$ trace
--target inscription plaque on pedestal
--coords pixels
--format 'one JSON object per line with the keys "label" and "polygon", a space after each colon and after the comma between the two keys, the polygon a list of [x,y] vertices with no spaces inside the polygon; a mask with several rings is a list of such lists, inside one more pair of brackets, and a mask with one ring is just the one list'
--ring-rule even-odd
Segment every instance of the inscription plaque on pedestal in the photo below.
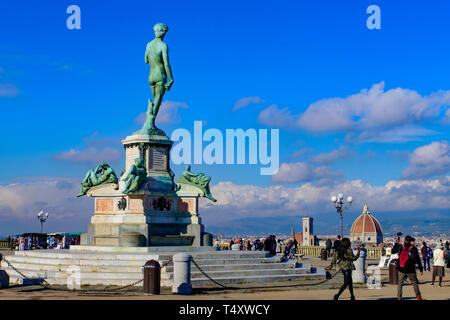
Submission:
{"label": "inscription plaque on pedestal", "polygon": [[167,148],[163,147],[155,147],[151,146],[149,149],[149,169],[152,170],[166,170],[167,168],[166,163],[167,165],[167,158],[166,151],[167,153]]}

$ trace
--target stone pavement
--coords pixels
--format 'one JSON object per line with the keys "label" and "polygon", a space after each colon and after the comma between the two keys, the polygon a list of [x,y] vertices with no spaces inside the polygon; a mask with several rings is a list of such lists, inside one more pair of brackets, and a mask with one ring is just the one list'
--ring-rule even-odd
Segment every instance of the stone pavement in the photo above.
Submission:
{"label": "stone pavement", "polygon": [[[160,296],[148,296],[143,294],[140,288],[129,288],[119,292],[97,292],[87,293],[46,290],[38,286],[17,286],[6,289],[0,290],[0,300],[23,300],[93,300],[111,299],[130,300],[177,300],[181,299],[192,300],[330,300],[343,282],[342,277],[339,273],[335,278],[317,286],[305,286],[295,287],[296,284],[312,284],[318,281],[295,281],[272,283],[239,285],[239,289],[222,289],[215,286],[208,288],[194,288],[194,295],[186,296],[172,295],[169,289],[162,289]],[[383,287],[379,289],[368,289],[366,285],[355,285],[355,293],[357,300],[395,300],[396,294],[396,286],[387,284],[388,275],[385,269],[382,274]],[[442,288],[429,286],[431,279],[431,272],[425,272],[423,276],[419,276],[420,288],[425,299],[434,300],[450,300],[450,280],[448,275],[444,279]],[[315,266],[325,266],[328,262],[313,258],[306,258],[301,262],[310,263]],[[411,285],[405,285],[404,290],[404,299],[414,299],[414,293]],[[349,300],[349,294],[347,290],[340,299]],[[102,287],[96,287],[92,289],[102,289]]]}

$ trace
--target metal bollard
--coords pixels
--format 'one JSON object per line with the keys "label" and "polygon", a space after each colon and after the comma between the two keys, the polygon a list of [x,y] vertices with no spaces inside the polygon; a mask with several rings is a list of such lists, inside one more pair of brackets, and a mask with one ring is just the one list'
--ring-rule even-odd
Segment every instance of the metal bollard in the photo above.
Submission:
{"label": "metal bollard", "polygon": [[160,264],[155,260],[151,260],[147,261],[143,267],[144,278],[143,282],[143,286],[144,294],[160,295],[160,285],[161,273]]}
{"label": "metal bollard", "polygon": [[389,263],[389,283],[392,284],[397,285],[398,283],[398,273],[397,269],[398,259],[392,259]]}
{"label": "metal bollard", "polygon": [[[359,258],[355,261],[354,260],[354,265],[356,269],[353,274],[352,279],[353,277],[353,283],[366,283],[367,281],[366,272],[365,268],[366,262],[367,253],[361,249]],[[358,250],[353,250],[354,254],[356,254]]]}
{"label": "metal bollard", "polygon": [[328,253],[326,249],[322,249],[321,252],[321,260],[327,260],[327,257]]}
{"label": "metal bollard", "polygon": [[187,295],[192,293],[191,278],[191,267],[192,255],[185,253],[178,253],[173,256],[174,272],[174,277],[173,281],[172,292],[183,295]]}

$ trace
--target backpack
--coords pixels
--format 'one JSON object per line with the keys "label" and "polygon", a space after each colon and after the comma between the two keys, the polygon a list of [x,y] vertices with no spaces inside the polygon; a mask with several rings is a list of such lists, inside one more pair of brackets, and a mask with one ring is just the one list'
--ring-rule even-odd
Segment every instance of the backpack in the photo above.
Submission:
{"label": "backpack", "polygon": [[429,247],[427,247],[426,255],[427,259],[429,259],[433,258],[433,252],[431,248]]}
{"label": "backpack", "polygon": [[399,262],[398,267],[400,270],[404,270],[407,266],[410,261],[411,255],[412,246],[408,247],[402,247],[399,256]]}

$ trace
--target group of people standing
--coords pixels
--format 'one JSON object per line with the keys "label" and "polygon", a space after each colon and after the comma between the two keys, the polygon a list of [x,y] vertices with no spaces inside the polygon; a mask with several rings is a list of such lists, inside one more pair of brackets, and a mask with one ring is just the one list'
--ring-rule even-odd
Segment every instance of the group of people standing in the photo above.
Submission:
{"label": "group of people standing", "polygon": [[[392,249],[392,254],[398,254],[398,259],[396,266],[398,278],[397,291],[397,299],[402,301],[403,286],[407,278],[412,284],[417,300],[423,300],[419,287],[416,271],[416,266],[422,276],[427,265],[430,272],[430,260],[433,259],[432,280],[431,286],[434,286],[435,279],[439,277],[439,286],[442,286],[442,279],[445,275],[445,266],[450,267],[450,247],[448,241],[444,246],[441,242],[433,252],[424,242],[421,250],[422,258],[424,262],[424,267],[422,264],[418,249],[415,245],[415,239],[408,234],[401,245],[400,238],[396,238],[396,242]],[[363,248],[359,246],[355,255],[351,247],[351,243],[348,238],[344,238],[336,244],[339,239],[335,241],[334,250],[334,254],[330,266],[325,269],[331,270],[337,265],[344,276],[344,282],[338,292],[334,297],[336,301],[346,288],[350,290],[351,300],[355,300],[353,289],[352,271],[355,270],[354,261],[358,259]],[[331,246],[327,245],[327,251],[331,251]]]}
{"label": "group of people standing", "polygon": [[[445,277],[445,267],[450,268],[450,245],[448,241],[444,245],[441,241],[438,245],[434,251],[423,241],[421,251],[422,256],[423,264],[424,271],[427,271],[427,266],[429,272],[432,271],[432,281],[431,286],[434,286],[434,283],[437,276],[439,278],[439,282],[438,286],[442,288],[442,278]],[[430,260],[433,260],[433,266],[432,270],[431,270],[430,265]]]}
{"label": "group of people standing", "polygon": [[410,236],[406,236],[402,245],[400,242],[400,238],[396,238],[396,240],[392,250],[392,254],[398,254],[397,269],[398,274],[397,297],[398,300],[402,300],[402,287],[407,279],[410,281],[413,287],[417,300],[423,300],[419,287],[416,271],[416,265],[422,277],[424,271],[428,266],[428,271],[431,271],[430,264],[431,259],[433,259],[432,278],[431,286],[434,286],[435,278],[439,277],[439,287],[442,287],[442,279],[445,275],[445,266],[450,267],[450,262],[449,258],[450,254],[449,245],[447,241],[445,247],[441,241],[434,251],[424,242],[422,244],[421,252],[423,263],[423,267],[418,249],[415,244],[415,238]]}

